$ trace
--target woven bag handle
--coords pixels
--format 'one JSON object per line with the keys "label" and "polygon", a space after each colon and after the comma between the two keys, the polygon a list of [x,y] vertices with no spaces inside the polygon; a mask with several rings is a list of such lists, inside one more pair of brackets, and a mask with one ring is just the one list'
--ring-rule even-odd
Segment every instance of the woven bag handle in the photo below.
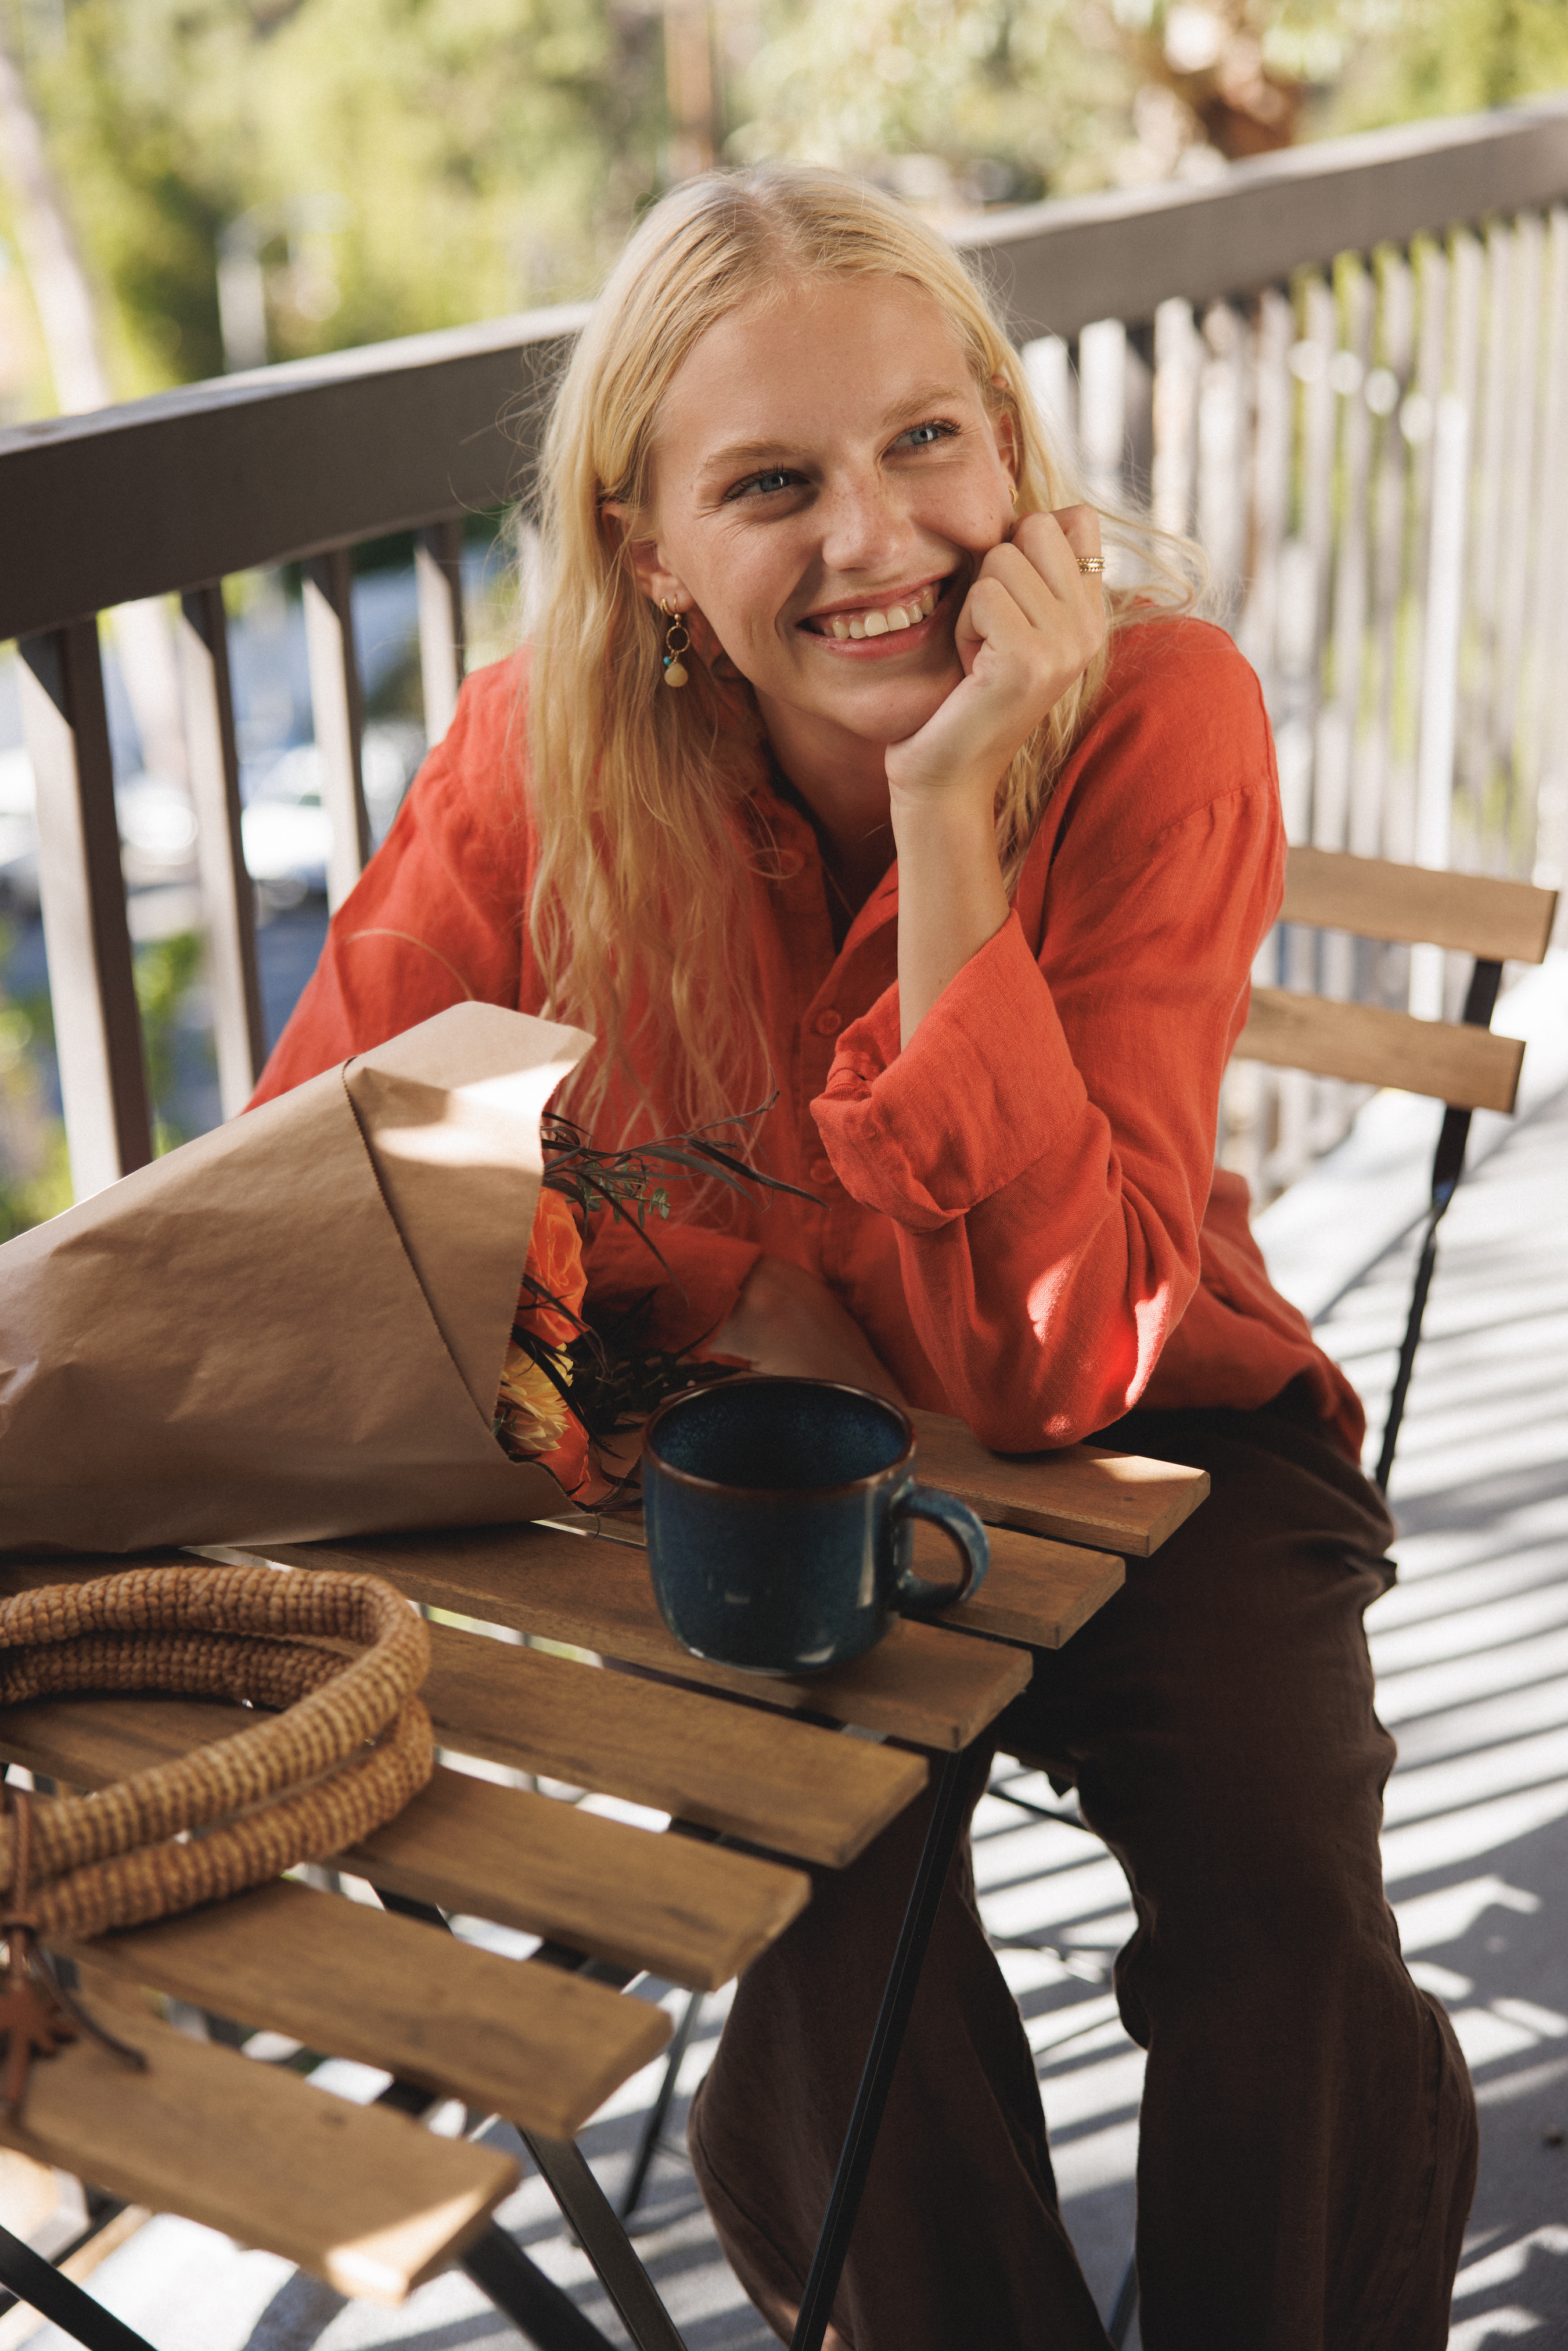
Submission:
{"label": "woven bag handle", "polygon": [[[0,1703],[74,1690],[147,1688],[225,1695],[287,1709],[241,1732],[81,1797],[60,1797],[35,1808],[33,1907],[45,1931],[87,1936],[141,1922],[239,1890],[307,1860],[326,1858],[392,1817],[431,1777],[434,1750],[428,1716],[413,1696],[428,1667],[428,1631],[405,1599],[376,1578],[338,1571],[195,1566],[135,1570],[75,1585],[45,1587],[0,1604]],[[0,1820],[0,1893],[13,1882],[15,1828]],[[210,1831],[188,1842],[172,1842],[190,1828]],[[364,1645],[348,1656],[327,1643]]]}

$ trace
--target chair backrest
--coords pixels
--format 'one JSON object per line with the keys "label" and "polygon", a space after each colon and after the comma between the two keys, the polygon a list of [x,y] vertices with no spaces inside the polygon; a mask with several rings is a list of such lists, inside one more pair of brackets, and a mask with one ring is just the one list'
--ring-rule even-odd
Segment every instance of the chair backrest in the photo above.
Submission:
{"label": "chair backrest", "polygon": [[1249,1019],[1235,1055],[1320,1075],[1427,1094],[1447,1103],[1432,1166],[1430,1199],[1375,1480],[1386,1493],[1434,1270],[1437,1228],[1462,1175],[1473,1110],[1513,1111],[1524,1050],[1521,1040],[1491,1035],[1490,1026],[1505,961],[1542,962],[1550,942],[1558,893],[1536,886],[1427,869],[1302,847],[1289,852],[1281,920],[1385,942],[1429,946],[1469,953],[1475,959],[1461,1023],[1423,1019],[1388,1009],[1258,986],[1253,988]]}
{"label": "chair backrest", "polygon": [[[1355,1082],[1394,1087],[1434,1097],[1457,1109],[1512,1112],[1524,1050],[1521,1040],[1490,1035],[1488,1027],[1496,979],[1463,1024],[1420,1019],[1405,1013],[1262,986],[1254,987],[1249,1020],[1235,1056]],[[1429,945],[1472,954],[1479,970],[1511,960],[1539,964],[1548,951],[1558,893],[1534,885],[1437,871],[1299,846],[1289,852],[1281,920],[1385,942]]]}

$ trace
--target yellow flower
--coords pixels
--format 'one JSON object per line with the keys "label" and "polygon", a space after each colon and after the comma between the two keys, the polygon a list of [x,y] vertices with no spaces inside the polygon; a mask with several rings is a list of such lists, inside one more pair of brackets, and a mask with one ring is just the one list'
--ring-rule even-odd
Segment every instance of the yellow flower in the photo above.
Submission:
{"label": "yellow flower", "polygon": [[[534,1458],[555,1450],[565,1436],[569,1416],[567,1405],[543,1367],[520,1347],[509,1344],[497,1399],[497,1416],[504,1421],[517,1453]],[[552,1353],[552,1362],[564,1379],[570,1374],[570,1362],[563,1353]]]}

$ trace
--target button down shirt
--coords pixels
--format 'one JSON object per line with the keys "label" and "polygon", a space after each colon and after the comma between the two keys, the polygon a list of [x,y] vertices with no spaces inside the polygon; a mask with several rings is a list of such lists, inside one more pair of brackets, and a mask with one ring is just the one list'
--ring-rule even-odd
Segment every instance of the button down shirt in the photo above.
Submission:
{"label": "button down shirt", "polygon": [[[817,836],[805,810],[771,787],[760,754],[747,814],[770,852],[748,861],[749,924],[759,1008],[779,1094],[758,1136],[760,1164],[817,1198],[699,1199],[657,1236],[669,1277],[626,1231],[602,1223],[589,1235],[590,1312],[615,1311],[651,1291],[653,1343],[696,1345],[721,1324],[762,1250],[797,1262],[832,1286],[915,1405],[957,1415],[997,1450],[1064,1446],[1114,1420],[1134,1405],[1260,1406],[1300,1377],[1343,1447],[1358,1454],[1364,1420],[1354,1393],[1270,1281],[1249,1228],[1245,1183],[1213,1166],[1220,1077],[1247,1014],[1251,964],[1281,904],[1284,846],[1271,739],[1256,676],[1223,633],[1199,622],[1158,619],[1126,627],[1114,640],[1109,675],[1031,841],[1008,922],[951,982],[902,1050],[896,978],[898,872],[891,866],[836,946]],[[333,922],[320,964],[266,1068],[259,1101],[470,996],[537,1012],[546,998],[526,931],[534,850],[523,761],[526,657],[471,677],[447,736],[424,764],[383,846]],[[638,1111],[635,1088],[613,1080],[598,1130],[608,1140]],[[650,1059],[642,1134],[679,1123]]]}

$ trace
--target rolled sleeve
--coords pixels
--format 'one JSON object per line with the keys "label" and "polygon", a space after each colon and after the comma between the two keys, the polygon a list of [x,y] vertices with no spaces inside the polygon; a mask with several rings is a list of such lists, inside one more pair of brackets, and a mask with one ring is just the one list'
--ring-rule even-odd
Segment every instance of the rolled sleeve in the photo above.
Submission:
{"label": "rolled sleeve", "polygon": [[1081,1132],[1088,1099],[1044,976],[1030,952],[1016,913],[952,980],[901,1051],[896,987],[844,1032],[823,1093],[811,1106],[835,1174],[853,1198],[913,1231],[932,1231],[966,1216]]}

